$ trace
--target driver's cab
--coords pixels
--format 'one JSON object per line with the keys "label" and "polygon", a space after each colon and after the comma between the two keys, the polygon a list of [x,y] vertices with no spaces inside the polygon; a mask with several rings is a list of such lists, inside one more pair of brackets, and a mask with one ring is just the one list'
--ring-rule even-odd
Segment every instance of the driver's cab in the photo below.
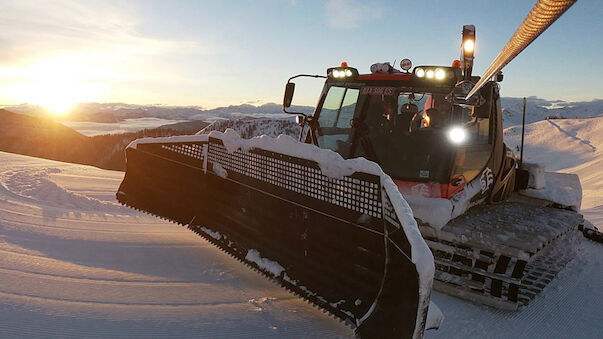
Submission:
{"label": "driver's cab", "polygon": [[421,88],[408,85],[408,81],[366,81],[360,76],[357,81],[341,83],[327,80],[316,110],[310,122],[310,131],[304,136],[304,140],[338,153],[345,158],[364,157],[378,163],[387,174],[391,176],[403,191],[406,182],[411,186],[419,182],[434,184],[426,196],[449,198],[481,173],[487,165],[492,155],[496,128],[490,116],[498,101],[496,83],[486,86],[480,91],[482,102],[475,106],[458,104],[450,97],[453,87],[443,87]]}

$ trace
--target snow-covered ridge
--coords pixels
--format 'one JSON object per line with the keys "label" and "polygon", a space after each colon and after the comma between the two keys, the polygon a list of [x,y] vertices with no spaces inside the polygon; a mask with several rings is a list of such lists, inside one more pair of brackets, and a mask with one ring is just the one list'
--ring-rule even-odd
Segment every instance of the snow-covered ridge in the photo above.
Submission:
{"label": "snow-covered ridge", "polygon": [[[601,156],[603,149],[603,116],[579,119],[558,119],[539,121],[526,125],[523,157],[525,162],[544,164],[546,172],[557,172],[577,174],[579,176],[582,188],[582,210],[603,205],[603,160]],[[521,140],[521,126],[515,126],[504,129],[504,136],[505,142],[519,157],[519,152]]]}
{"label": "snow-covered ridge", "polygon": [[247,139],[257,136],[266,135],[273,137],[277,137],[282,134],[288,135],[297,139],[301,128],[289,114],[288,119],[258,119],[248,118],[232,120],[217,120],[196,134],[207,134],[213,131],[225,132],[228,128],[235,130],[242,138]]}
{"label": "snow-covered ridge", "polygon": [[[282,112],[282,106],[275,103],[264,103],[260,105],[243,104],[207,109],[197,106],[144,105],[117,103],[79,103],[72,108],[67,118],[73,121],[102,122],[118,122],[126,119],[147,118],[157,118],[175,120],[191,120],[216,121],[222,119],[233,119],[245,117],[266,118],[286,118],[291,116]],[[16,113],[47,116],[50,112],[45,108],[40,106],[28,104],[18,105],[0,105],[0,107]],[[312,115],[314,108],[310,106],[293,106],[292,110]]]}
{"label": "snow-covered ridge", "polygon": [[[536,97],[528,97],[526,111],[526,123],[530,123],[551,118],[565,119],[566,118],[584,118],[600,116],[603,112],[603,100],[599,99],[590,101],[576,102],[568,102],[560,100],[548,100]],[[521,125],[523,108],[523,98],[502,97],[501,100],[501,105],[503,109],[503,122],[505,127],[517,125]]]}

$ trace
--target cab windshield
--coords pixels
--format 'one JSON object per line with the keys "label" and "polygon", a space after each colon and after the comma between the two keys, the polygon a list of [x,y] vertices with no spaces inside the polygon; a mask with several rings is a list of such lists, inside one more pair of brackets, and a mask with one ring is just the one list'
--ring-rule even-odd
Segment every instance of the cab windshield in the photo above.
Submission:
{"label": "cab windshield", "polygon": [[[489,119],[474,118],[473,109],[451,104],[446,100],[446,92],[426,92],[404,87],[350,86],[345,87],[333,85],[328,88],[318,114],[315,128],[318,145],[338,152],[345,158],[364,157],[378,163],[386,173],[396,179],[447,183],[454,177],[463,176],[468,180],[476,175],[487,159],[490,153],[489,147],[483,147],[476,161],[474,151],[468,159],[467,152],[473,145],[489,145]],[[468,137],[461,146],[450,140],[449,129],[455,126],[461,127]]]}

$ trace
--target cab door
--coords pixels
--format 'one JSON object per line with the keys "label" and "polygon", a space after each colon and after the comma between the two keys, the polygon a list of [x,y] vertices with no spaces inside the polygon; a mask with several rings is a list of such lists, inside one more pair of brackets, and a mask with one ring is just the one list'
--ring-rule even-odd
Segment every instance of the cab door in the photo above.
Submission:
{"label": "cab door", "polygon": [[314,122],[314,128],[316,140],[319,147],[333,150],[344,157],[348,157],[353,130],[351,124],[354,114],[359,94],[359,89],[336,86],[331,86],[328,90],[319,112],[318,117]]}

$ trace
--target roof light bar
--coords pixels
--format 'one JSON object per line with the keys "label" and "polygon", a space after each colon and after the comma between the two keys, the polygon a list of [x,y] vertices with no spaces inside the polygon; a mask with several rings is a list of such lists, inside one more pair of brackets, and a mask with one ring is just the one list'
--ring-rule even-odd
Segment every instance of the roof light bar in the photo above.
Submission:
{"label": "roof light bar", "polygon": [[335,67],[327,69],[327,74],[328,78],[338,80],[349,79],[354,78],[358,76],[358,70],[352,67]]}
{"label": "roof light bar", "polygon": [[422,79],[430,80],[435,81],[439,81],[455,79],[456,75],[451,67],[424,66],[416,67],[413,72],[415,77]]}

